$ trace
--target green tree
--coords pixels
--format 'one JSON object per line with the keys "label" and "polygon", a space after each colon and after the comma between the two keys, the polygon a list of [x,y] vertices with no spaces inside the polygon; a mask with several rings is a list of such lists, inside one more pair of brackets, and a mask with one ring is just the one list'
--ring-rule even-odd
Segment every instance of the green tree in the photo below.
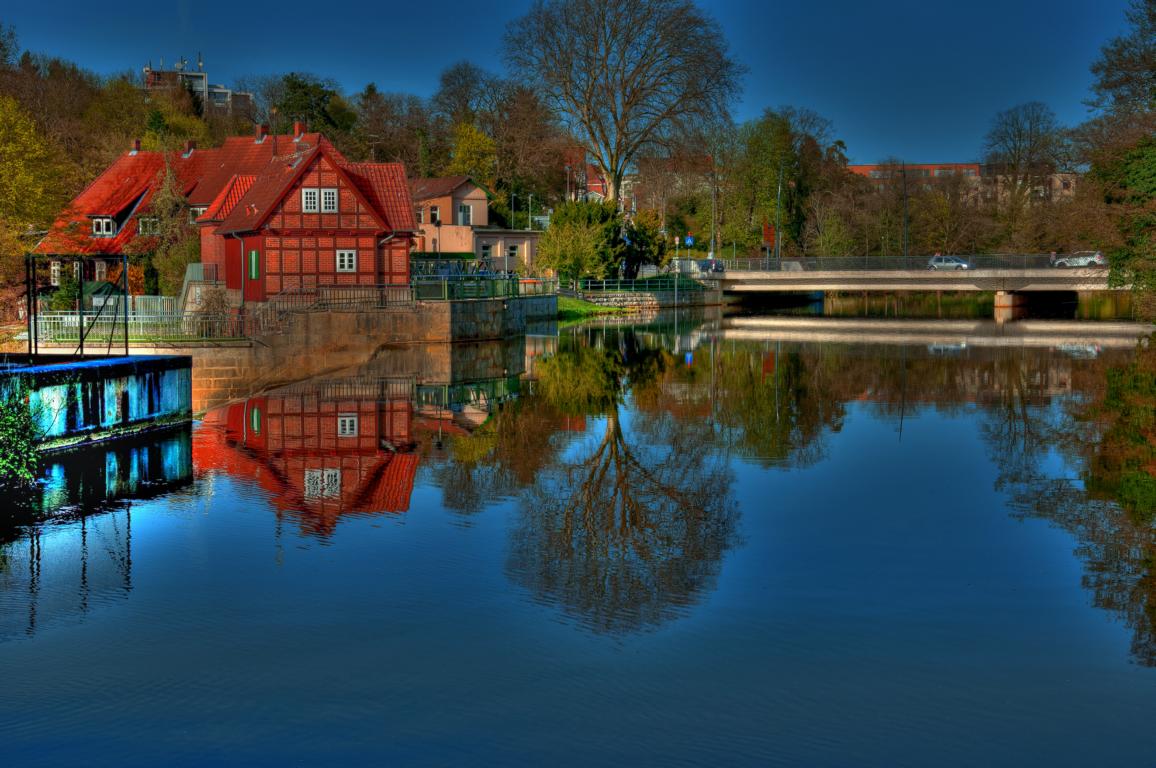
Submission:
{"label": "green tree", "polygon": [[543,235],[539,243],[537,264],[541,267],[554,270],[559,276],[571,279],[583,277],[608,278],[616,276],[626,248],[622,238],[623,220],[615,203],[574,202],[564,204],[556,208],[549,228]]}
{"label": "green tree", "polygon": [[11,378],[0,395],[0,488],[8,491],[30,487],[34,483],[37,458],[35,439],[37,428],[30,405],[28,388],[18,379]]}
{"label": "green tree", "polygon": [[66,168],[59,153],[41,133],[32,117],[12,98],[0,95],[0,281],[11,283],[19,280],[22,274],[23,254],[30,246],[28,235],[30,230],[41,229],[49,224],[65,198]]}
{"label": "green tree", "polygon": [[624,262],[624,278],[633,279],[637,277],[640,267],[645,264],[658,265],[663,263],[667,254],[667,241],[661,230],[661,219],[655,211],[641,211],[626,224],[625,246],[623,250]]}
{"label": "green tree", "polygon": [[475,125],[470,123],[459,123],[454,129],[449,160],[445,168],[445,175],[465,175],[489,188],[493,188],[495,182],[496,164],[496,143]]}

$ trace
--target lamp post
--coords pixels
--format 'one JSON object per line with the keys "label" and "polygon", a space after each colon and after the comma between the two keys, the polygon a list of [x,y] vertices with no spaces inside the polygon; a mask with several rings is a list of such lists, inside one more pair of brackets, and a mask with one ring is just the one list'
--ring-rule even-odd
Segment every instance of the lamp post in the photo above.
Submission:
{"label": "lamp post", "polygon": [[530,192],[527,213],[527,225],[526,229],[531,231],[532,227],[532,206],[533,196]]}

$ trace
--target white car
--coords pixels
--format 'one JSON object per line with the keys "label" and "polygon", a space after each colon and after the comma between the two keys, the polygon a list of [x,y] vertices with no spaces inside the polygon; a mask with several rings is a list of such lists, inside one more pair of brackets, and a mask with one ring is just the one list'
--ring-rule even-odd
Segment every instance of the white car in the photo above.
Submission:
{"label": "white car", "polygon": [[970,263],[960,257],[952,256],[945,256],[937,255],[928,260],[927,270],[966,270],[971,268]]}
{"label": "white car", "polygon": [[1098,267],[1107,265],[1107,260],[1100,251],[1079,251],[1071,254],[1055,256],[1051,257],[1050,261],[1053,267],[1061,268],[1080,267]]}

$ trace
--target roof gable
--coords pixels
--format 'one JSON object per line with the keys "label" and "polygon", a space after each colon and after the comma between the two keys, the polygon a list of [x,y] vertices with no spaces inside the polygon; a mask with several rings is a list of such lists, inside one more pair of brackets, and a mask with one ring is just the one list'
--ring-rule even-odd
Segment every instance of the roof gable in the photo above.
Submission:
{"label": "roof gable", "polygon": [[327,160],[340,179],[383,230],[400,231],[416,231],[416,223],[405,180],[404,166],[394,163],[348,163],[335,149],[323,144],[302,157],[274,161],[255,181],[216,230],[218,234],[254,231],[263,226],[276,209],[297,186],[304,175],[323,159]]}
{"label": "roof gable", "polygon": [[450,195],[465,183],[474,183],[469,176],[460,175],[459,176],[428,178],[416,178],[411,181],[411,189],[413,200],[417,202]]}

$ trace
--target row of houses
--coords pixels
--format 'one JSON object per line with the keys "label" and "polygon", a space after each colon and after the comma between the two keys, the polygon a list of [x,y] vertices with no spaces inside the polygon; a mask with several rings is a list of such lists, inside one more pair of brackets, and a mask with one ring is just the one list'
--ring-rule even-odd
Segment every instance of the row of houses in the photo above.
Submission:
{"label": "row of houses", "polygon": [[70,261],[88,281],[115,280],[125,254],[147,253],[157,245],[161,232],[157,207],[168,188],[183,198],[199,235],[204,272],[222,283],[235,306],[264,301],[279,293],[328,285],[406,285],[412,276],[411,257],[465,261],[488,271],[512,272],[533,267],[538,232],[497,228],[489,225],[489,194],[467,177],[409,180],[401,163],[351,163],[322,133],[307,132],[299,122],[290,134],[277,135],[258,125],[252,137],[229,137],[220,147],[200,149],[191,141],[179,152],[143,152],[138,141],[80,193],[62,213],[33,252],[49,264],[48,279],[58,285],[63,262]]}

